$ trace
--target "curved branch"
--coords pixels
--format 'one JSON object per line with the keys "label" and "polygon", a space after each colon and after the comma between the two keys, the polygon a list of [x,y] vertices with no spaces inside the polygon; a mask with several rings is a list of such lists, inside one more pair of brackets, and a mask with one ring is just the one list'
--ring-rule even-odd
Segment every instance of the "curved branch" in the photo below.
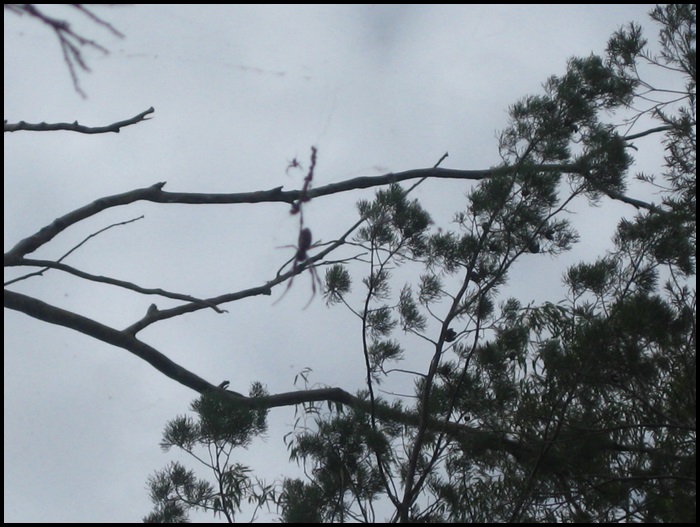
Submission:
{"label": "curved branch", "polygon": [[111,207],[129,204],[141,200],[147,200],[150,195],[159,191],[165,183],[163,182],[144,189],[139,189],[99,199],[87,205],[68,213],[49,224],[33,235],[18,242],[15,247],[4,255],[5,265],[12,265],[12,262],[32,252],[48,242],[65,229],[85,219]]}
{"label": "curved branch", "polygon": [[[23,294],[4,290],[4,306],[42,321],[69,328],[104,342],[126,350],[147,362],[166,376],[199,393],[215,392],[225,394],[233,402],[247,409],[266,409],[291,406],[299,404],[327,401],[351,407],[367,413],[371,411],[370,401],[354,396],[340,388],[325,388],[281,393],[258,397],[246,397],[239,393],[216,386],[176,363],[155,348],[139,340],[127,330],[118,330],[78,314],[51,305]],[[410,426],[424,426],[437,432],[445,432],[460,441],[464,441],[463,447],[507,452],[519,461],[530,459],[539,452],[537,443],[528,444],[512,438],[505,431],[489,431],[431,417],[426,420],[419,413],[403,410],[376,400],[374,406],[375,415],[378,419]],[[611,450],[627,450],[634,451],[634,447],[627,447],[611,442],[606,447]]]}
{"label": "curved branch", "polygon": [[[15,247],[5,254],[5,265],[36,250],[68,227],[109,208],[133,203],[139,201],[148,201],[157,203],[204,204],[231,204],[273,202],[285,203],[291,205],[301,197],[302,190],[283,191],[281,186],[269,190],[238,193],[186,193],[168,192],[162,190],[166,182],[160,182],[148,187],[101,198],[85,206],[75,210],[59,218],[33,235],[20,241]],[[480,170],[460,170],[435,168],[419,169],[373,177],[361,177],[308,190],[307,195],[309,199],[356,189],[375,187],[406,180],[426,177],[441,178],[479,180],[497,174],[512,171],[512,167],[503,167],[498,169]],[[576,165],[542,165],[541,171],[577,171]]]}
{"label": "curved branch", "polygon": [[[129,224],[144,218],[144,215],[139,216],[139,217],[120,222],[114,223],[95,232],[89,235],[69,250],[62,256],[52,263],[60,263],[79,248],[85,244],[91,239],[115,227]],[[42,269],[42,270],[34,272],[6,281],[3,285],[7,286],[37,275],[41,276],[48,269]],[[25,260],[24,264],[19,262],[10,264],[11,265],[33,265]]]}
{"label": "curved branch", "polygon": [[149,120],[145,117],[154,112],[154,108],[152,107],[131,118],[104,126],[92,127],[81,125],[76,121],[72,123],[49,123],[43,122],[34,124],[23,121],[16,123],[12,123],[4,122],[4,132],[29,131],[53,131],[64,130],[87,134],[118,133],[124,127],[136,124],[142,121]]}
{"label": "curved branch", "polygon": [[23,259],[13,262],[12,266],[32,266],[41,267],[45,268],[34,274],[40,275],[48,269],[56,269],[90,281],[112,285],[130,290],[146,295],[156,295],[176,300],[180,300],[197,304],[214,309],[217,313],[222,313],[226,311],[219,308],[214,304],[211,304],[206,301],[189,295],[171,292],[158,288],[147,288],[139,286],[131,282],[89,273],[80,270],[74,267],[58,262],[47,260]]}
{"label": "curved branch", "polygon": [[660,132],[672,130],[674,128],[669,125],[666,125],[646,130],[645,131],[630,135],[623,138],[625,141],[629,141],[646,136],[652,134]]}
{"label": "curved branch", "polygon": [[157,295],[188,302],[184,305],[159,311],[155,305],[151,306],[144,317],[123,331],[132,337],[147,326],[156,322],[199,310],[211,308],[220,313],[225,312],[218,305],[257,295],[271,295],[272,287],[284,282],[313,264],[321,260],[331,252],[343,244],[348,236],[362,223],[360,219],[337,240],[329,244],[327,248],[310,258],[306,262],[295,269],[276,277],[263,285],[207,299],[201,299],[177,293],[172,293],[159,288],[153,289],[144,288],[133,283],[83,272],[64,264],[57,262],[19,258],[6,258],[6,266],[13,266],[30,265],[61,270],[88,280],[112,285],[129,289],[142,294]]}
{"label": "curved branch", "polygon": [[[118,330],[78,314],[51,305],[23,294],[4,290],[4,306],[45,322],[69,328],[99,340],[124,349],[144,360],[166,376],[199,393],[216,392],[226,394],[234,402],[248,409],[266,409],[307,403],[329,401],[370,412],[369,402],[354,396],[339,388],[326,388],[282,393],[259,397],[247,397],[212,384],[171,360],[165,355],[151,346],[139,340],[126,330]],[[485,439],[486,448],[503,450],[522,456],[525,452],[523,448],[517,441],[508,438],[505,434],[486,432],[460,425],[445,423],[435,420],[431,424],[439,429],[446,428],[453,433],[464,436],[478,436]],[[417,425],[420,417],[383,404],[376,407],[377,417],[410,425]]]}
{"label": "curved branch", "polygon": [[603,189],[601,190],[611,198],[633,206],[637,209],[643,208],[652,212],[660,212],[660,208],[652,203],[648,203],[644,201],[633,198],[628,197],[623,194],[613,190],[609,189]]}
{"label": "curved branch", "polygon": [[184,305],[173,308],[161,310],[155,309],[149,309],[148,313],[140,320],[123,330],[130,334],[134,335],[149,325],[161,320],[172,318],[186,313],[190,313],[202,309],[208,309],[218,305],[234,301],[253,296],[264,295],[271,296],[271,286],[267,283],[266,285],[251,288],[232,293],[229,293],[212,298],[194,301]]}
{"label": "curved branch", "polygon": [[160,311],[152,309],[143,319],[124,330],[133,335],[154,322],[178,316],[182,314],[192,312],[212,306],[239,300],[247,297],[261,295],[271,295],[272,287],[280,284],[303,271],[308,267],[323,259],[328,254],[345,243],[346,238],[363,222],[361,218],[337,240],[332,243],[325,249],[307,260],[296,268],[276,277],[263,285],[232,293],[229,293],[201,301],[191,303],[173,308]]}
{"label": "curved branch", "polygon": [[[148,187],[102,198],[59,218],[33,235],[18,242],[4,257],[5,265],[9,265],[40,247],[64,230],[74,224],[109,208],[129,204],[138,201],[148,201],[157,203],[204,204],[227,204],[277,202],[291,205],[303,196],[301,190],[283,191],[281,186],[269,190],[239,193],[181,193],[163,191],[166,182],[160,182]],[[509,165],[491,169],[477,170],[464,170],[437,168],[417,169],[371,177],[360,177],[308,190],[305,196],[309,199],[354,190],[386,185],[412,179],[425,178],[472,180],[480,180],[495,176],[513,173],[518,167]],[[553,172],[576,173],[585,176],[585,170],[575,164],[544,164],[534,168],[541,172]],[[655,205],[627,197],[617,192],[600,189],[612,198],[653,212],[659,210]]]}
{"label": "curved branch", "polygon": [[42,321],[66,327],[107,343],[127,350],[150,364],[159,371],[168,377],[200,393],[216,388],[213,385],[174,362],[154,348],[140,341],[126,331],[120,331],[78,314],[56,307],[34,298],[16,292],[4,290],[4,307],[22,312]]}

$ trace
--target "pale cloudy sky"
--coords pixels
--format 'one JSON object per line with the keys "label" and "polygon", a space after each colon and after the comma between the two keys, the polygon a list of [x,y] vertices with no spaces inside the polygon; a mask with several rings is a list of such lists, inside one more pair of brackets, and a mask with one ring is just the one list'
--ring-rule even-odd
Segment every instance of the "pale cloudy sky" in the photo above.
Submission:
{"label": "pale cloudy sky", "polygon": [[[602,52],[611,33],[631,19],[651,28],[646,15],[652,5],[312,5],[140,5],[93,9],[127,36],[123,41],[73,15],[83,32],[112,50],[111,55],[88,54],[93,73],[79,77],[88,99],[76,95],[53,35],[34,21],[5,14],[4,118],[10,122],[75,121],[94,127],[129,118],[153,106],[153,119],[113,134],[87,136],[68,132],[4,134],[4,250],[64,214],[103,196],[167,181],[166,191],[232,192],[301,187],[301,173],[284,174],[291,158],[307,161],[311,144],[319,148],[316,186],[355,177],[431,166],[448,150],[444,168],[481,169],[498,163],[496,133],[506,125],[507,107],[525,94],[536,93],[549,75],[564,73],[566,58]],[[176,456],[161,453],[158,444],[164,422],[185,410],[196,394],[164,377],[128,352],[8,310],[4,313],[5,475],[5,522],[138,522],[151,508],[145,488],[146,477]],[[82,247],[67,262],[86,271],[203,297],[260,285],[273,277],[292,251],[278,247],[296,242],[298,226],[284,205],[172,206],[140,203],[112,209],[65,232],[33,256],[56,259],[97,229],[144,214],[144,220],[108,231]],[[354,391],[363,386],[364,370],[357,320],[341,308],[326,309],[319,296],[302,312],[311,291],[309,276],[301,275],[281,303],[272,305],[282,291],[228,305],[225,316],[207,310],[152,326],[140,336],[179,363],[212,382],[229,379],[234,390],[246,391],[251,381],[261,380],[272,393],[292,390],[294,376],[305,367],[313,368],[310,381]],[[11,287],[118,328],[140,319],[153,300],[53,273]],[[557,284],[566,264],[594,255],[607,245],[617,218],[634,212],[617,204],[606,203],[591,213],[582,205],[577,218],[583,239],[573,254],[557,261],[544,256],[516,270],[508,291],[525,301],[557,296]],[[296,472],[280,439],[294,419],[292,408],[271,411],[268,439],[239,455],[267,480]],[[355,200],[374,194],[370,191],[332,196],[309,203],[304,216],[316,239],[333,240],[356,221]],[[426,182],[414,192],[442,227],[460,209],[470,182]],[[656,28],[646,33],[654,41]]]}

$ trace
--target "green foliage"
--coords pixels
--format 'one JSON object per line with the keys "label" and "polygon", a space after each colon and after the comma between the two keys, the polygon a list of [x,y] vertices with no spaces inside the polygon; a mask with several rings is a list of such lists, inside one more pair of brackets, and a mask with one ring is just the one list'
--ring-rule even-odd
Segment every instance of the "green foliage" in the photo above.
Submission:
{"label": "green foliage", "polygon": [[420,277],[419,296],[419,302],[425,305],[434,303],[441,299],[444,294],[442,288],[443,287],[442,282],[438,276],[429,274],[425,274]]}
{"label": "green foliage", "polygon": [[572,266],[568,269],[564,279],[566,284],[570,287],[574,295],[578,296],[585,291],[590,291],[597,296],[601,296],[610,291],[611,282],[617,271],[618,273],[618,267],[615,261],[607,258],[604,258],[592,264],[583,263]]}
{"label": "green foliage", "polygon": [[280,502],[281,513],[280,518],[283,523],[323,523],[323,516],[322,512],[326,502],[325,498],[318,487],[312,484],[307,484],[298,479],[284,479],[282,486]]}
{"label": "green foliage", "polygon": [[350,292],[351,288],[351,280],[350,275],[345,266],[339,264],[335,264],[326,271],[325,280],[326,283],[324,296],[327,298],[327,305],[333,305],[342,302],[342,298]]}
{"label": "green foliage", "polygon": [[399,257],[421,256],[425,249],[425,233],[432,221],[429,215],[420,205],[417,200],[409,201],[406,196],[406,192],[397,184],[391,184],[388,189],[377,191],[374,202],[361,201],[357,204],[360,215],[366,220],[367,225],[359,229],[356,238],[357,242],[371,244],[375,246],[386,246]]}
{"label": "green foliage", "polygon": [[144,518],[144,523],[180,523],[189,521],[187,512],[191,503],[198,503],[205,506],[211,502],[214,490],[211,484],[204,480],[198,479],[192,471],[188,471],[180,463],[172,462],[165,469],[156,472],[153,476],[149,477],[148,484],[151,500],[156,506],[155,510]]}
{"label": "green foliage", "polygon": [[[656,8],[651,16],[662,24],[660,57],[652,55],[638,25],[630,24],[613,34],[604,57],[571,58],[564,75],[548,79],[542,94],[525,97],[511,107],[509,125],[500,136],[501,166],[467,193],[466,208],[454,215],[454,230],[439,228],[430,233],[430,222],[422,222],[420,251],[409,251],[396,210],[389,205],[407,198],[397,186],[358,206],[367,225],[357,240],[367,252],[367,302],[356,310],[373,340],[366,347],[375,383],[392,374],[382,366],[386,360],[402,360],[410,348],[422,348],[431,359],[430,368],[415,375],[414,406],[404,408],[410,423],[401,430],[380,430],[389,444],[400,439],[391,456],[366,457],[365,471],[376,469],[386,483],[376,491],[389,497],[396,510],[389,520],[472,522],[603,521],[673,521],[694,519],[695,445],[695,291],[682,282],[695,273],[695,233],[694,6]],[[570,249],[579,237],[566,215],[569,202],[583,198],[594,205],[605,198],[618,199],[627,188],[635,148],[615,117],[619,111],[640,111],[631,124],[649,115],[662,125],[639,135],[662,134],[666,152],[662,206],[652,206],[620,221],[610,253],[570,267],[563,276],[569,294],[561,301],[526,306],[511,297],[496,308],[499,291],[507,282],[509,269],[524,257],[555,256]],[[328,455],[319,449],[324,441],[351,432],[332,415],[319,417],[315,432],[304,431],[304,445],[294,455],[315,466],[311,479],[316,488],[330,476]],[[656,91],[639,75],[641,61],[685,73],[687,93],[643,111],[641,90]],[[335,486],[326,502],[343,505],[323,518],[340,520],[363,509]],[[408,282],[395,297],[389,282],[396,268],[408,264],[418,267],[417,290]],[[394,309],[407,335],[388,339],[394,327]],[[411,488],[411,500],[394,487]],[[350,445],[334,443],[336,455],[341,451]],[[354,456],[347,466],[349,475],[357,464]],[[661,277],[670,277],[661,290]]]}
{"label": "green foliage", "polygon": [[[198,416],[199,420],[197,429],[199,433],[197,442],[204,443],[226,442],[236,447],[247,446],[252,438],[265,432],[267,428],[267,410],[248,410],[242,409],[233,401],[223,394],[215,393],[202,396],[192,403],[191,408]],[[260,383],[254,383],[250,391],[250,396],[255,397],[267,394],[265,390]]]}
{"label": "green foliage", "polygon": [[382,307],[368,311],[365,318],[366,324],[366,329],[369,333],[371,337],[375,339],[389,335],[396,324],[396,322],[392,317],[392,310],[387,306],[382,306]]}
{"label": "green foliage", "polygon": [[624,176],[632,162],[632,158],[626,151],[626,142],[609,126],[602,126],[591,130],[587,137],[583,153],[576,159],[577,163],[586,174],[587,183],[584,188],[588,196],[594,200],[600,200],[603,191],[612,191],[621,192],[625,190]]}
{"label": "green foliage", "polygon": [[427,321],[425,316],[421,314],[413,297],[411,286],[407,285],[401,290],[399,305],[399,311],[401,319],[402,329],[405,331],[416,331],[420,332],[425,330]]}
{"label": "green foliage", "polygon": [[[695,5],[658,6],[650,16],[660,24],[659,55],[652,54],[638,24],[629,24],[612,35],[604,55],[569,59],[564,75],[548,78],[541,94],[527,96],[510,107],[510,122],[498,139],[502,163],[469,191],[450,228],[434,227],[430,215],[397,184],[377,192],[373,200],[357,203],[362,224],[352,243],[362,255],[331,266],[326,273],[326,303],[343,306],[362,321],[362,347],[367,369],[367,384],[353,407],[306,405],[304,420],[286,439],[291,459],[303,465],[307,480],[285,479],[277,487],[253,494],[245,466],[234,469],[223,494],[215,496],[192,475],[165,473],[158,493],[160,517],[186,518],[187,507],[169,497],[177,485],[214,510],[238,510],[242,496],[274,500],[284,522],[373,522],[381,520],[409,522],[678,522],[695,520],[696,442],[696,296],[694,283],[696,242],[695,77]],[[595,205],[603,199],[617,199],[636,210],[620,219],[610,251],[565,270],[563,298],[538,305],[500,296],[512,266],[569,251],[578,238],[567,207],[576,199]],[[192,407],[202,418],[178,417],[165,428],[164,447],[177,446],[189,451],[201,444],[242,446],[264,430],[265,415],[240,411],[222,399],[210,398]],[[638,175],[641,184],[654,184],[661,202],[653,205],[625,196],[638,138],[656,136],[665,148],[664,168],[658,175]],[[642,65],[683,76],[684,91],[659,90],[641,77]],[[388,381],[398,376],[412,380],[413,391],[388,392]],[[350,271],[361,267],[363,291],[351,291]],[[392,287],[396,275],[407,283],[399,290]],[[378,510],[389,510],[387,518],[377,518]]]}
{"label": "green foliage", "polygon": [[661,213],[654,215],[636,218],[634,222],[624,221],[620,224],[616,236],[616,241],[622,249],[643,248],[654,260],[660,264],[673,266],[687,276],[695,274],[695,261],[696,257],[695,244],[695,223],[688,222],[682,215],[674,213]]}
{"label": "green foliage", "polygon": [[164,469],[147,478],[151,501],[156,504],[155,510],[143,519],[144,523],[182,523],[188,521],[187,509],[189,509],[188,502],[206,503],[213,493],[213,487],[206,481],[198,479],[191,470],[187,470],[179,463],[173,462]]}
{"label": "green foliage", "polygon": [[403,357],[403,350],[400,344],[395,340],[374,340],[368,347],[368,355],[373,373],[383,370],[386,362],[391,361],[400,361]]}
{"label": "green foliage", "polygon": [[608,64],[614,67],[618,75],[624,75],[629,69],[634,67],[639,56],[641,56],[647,44],[647,40],[642,37],[642,28],[637,24],[632,22],[616,31],[608,42],[606,52]]}
{"label": "green foliage", "polygon": [[[370,426],[366,415],[361,412],[353,412],[343,415],[337,415],[328,420],[317,420],[318,432],[304,432],[297,435],[290,451],[291,459],[304,459],[310,464],[309,468],[314,477],[313,484],[309,485],[297,480],[284,480],[279,501],[284,521],[328,522],[354,520],[370,521],[366,508],[382,489],[382,480],[379,469],[372,461],[374,456],[389,455],[390,446],[384,434]],[[355,503],[366,511],[357,516],[347,511]]]}
{"label": "green foliage", "polygon": [[377,300],[380,301],[389,298],[390,290],[389,280],[392,276],[387,269],[381,268],[375,271],[374,271],[367,277],[363,279],[363,283],[367,288],[369,297],[373,300]]}
{"label": "green foliage", "polygon": [[[145,523],[180,523],[189,521],[189,511],[195,509],[211,511],[216,515],[224,515],[230,522],[241,509],[242,500],[255,501],[265,497],[270,489],[257,482],[261,493],[257,494],[247,466],[230,461],[233,449],[248,446],[253,439],[267,431],[267,410],[246,410],[222,392],[204,394],[191,404],[191,409],[195,416],[178,416],[165,425],[161,447],[166,453],[174,446],[189,454],[211,471],[217,482],[216,487],[204,479],[197,478],[194,472],[177,462],[171,462],[165,469],[158,471],[147,480],[154,511],[144,518]],[[262,384],[254,382],[249,393],[252,398],[268,394]]]}

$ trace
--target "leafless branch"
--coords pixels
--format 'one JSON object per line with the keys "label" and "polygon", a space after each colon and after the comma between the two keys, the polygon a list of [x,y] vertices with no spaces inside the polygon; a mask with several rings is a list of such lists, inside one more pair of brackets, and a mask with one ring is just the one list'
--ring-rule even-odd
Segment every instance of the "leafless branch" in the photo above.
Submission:
{"label": "leafless branch", "polygon": [[[130,290],[145,295],[156,295],[175,300],[180,300],[197,304],[213,309],[219,313],[224,313],[225,311],[205,300],[199,299],[192,296],[168,291],[158,288],[145,288],[130,282],[108,277],[88,273],[71,266],[58,262],[47,260],[23,259],[14,264],[18,266],[32,266],[41,267],[45,268],[32,275],[40,275],[49,269],[56,269],[93,282],[106,284]],[[5,283],[6,286],[19,280],[16,279]],[[22,278],[30,277],[28,275]]]}
{"label": "leafless branch", "polygon": [[44,302],[19,293],[6,290],[4,292],[5,307],[19,311],[38,319],[49,323],[67,327],[99,340],[127,350],[150,364],[160,372],[182,384],[200,393],[214,388],[210,383],[172,361],[166,356],[152,347],[140,341],[126,331],[120,331],[83,316],[51,305]]}
{"label": "leafless branch", "polygon": [[134,335],[149,325],[157,321],[175,317],[185,313],[193,312],[214,305],[219,305],[258,295],[271,295],[272,288],[288,280],[308,267],[323,259],[330,253],[345,243],[346,238],[361,224],[363,220],[359,220],[338,239],[322,251],[307,260],[302,266],[298,266],[296,270],[291,270],[270,280],[264,285],[232,293],[229,293],[201,301],[147,314],[148,315],[125,330]]}
{"label": "leafless branch", "polygon": [[58,130],[71,131],[86,134],[119,133],[123,127],[129,126],[149,119],[145,117],[154,112],[154,108],[152,107],[147,110],[131,118],[104,126],[92,127],[81,125],[76,121],[72,123],[49,123],[43,122],[34,124],[23,121],[12,123],[4,122],[4,132],[31,131],[60,131]]}
{"label": "leafless branch", "polygon": [[[370,413],[370,402],[352,395],[340,388],[323,388],[281,393],[262,397],[246,397],[236,392],[225,390],[209,382],[173,361],[161,352],[136,338],[131,328],[119,330],[78,314],[65,310],[17,292],[4,290],[4,306],[42,321],[76,330],[88,336],[123,349],[144,360],[169,378],[201,394],[213,391],[224,394],[234,402],[245,408],[254,409],[293,406],[299,404],[328,401],[352,407]],[[536,458],[540,451],[536,443],[527,443],[510,437],[506,432],[481,430],[467,425],[430,417],[426,420],[418,413],[396,408],[385,404],[376,404],[374,409],[377,418],[410,426],[420,426],[440,432],[445,432],[456,438],[480,437],[485,448],[508,453],[521,461]],[[610,450],[635,452],[638,447],[634,445],[621,445],[611,441],[602,447]]]}
{"label": "leafless branch", "polygon": [[[84,99],[86,95],[79,86],[77,68],[87,72],[91,71],[83,56],[83,52],[87,47],[98,51],[105,55],[109,53],[107,49],[93,40],[84,37],[73,31],[68,21],[52,17],[39,9],[36,4],[4,4],[5,9],[20,16],[26,15],[39,21],[53,31],[59,42],[64,60],[68,68],[75,89]],[[100,26],[106,29],[116,37],[122,38],[125,36],[110,24],[96,15],[81,4],[66,4],[64,5],[79,12]]]}
{"label": "leafless branch", "polygon": [[[157,203],[204,204],[228,204],[274,202],[292,204],[302,196],[301,190],[283,191],[281,186],[269,190],[239,193],[187,193],[162,191],[166,182],[159,182],[152,186],[102,198],[62,216],[33,235],[22,240],[12,249],[4,255],[6,265],[34,251],[70,226],[111,207],[125,205],[139,201],[148,201]],[[512,166],[504,166],[499,168],[479,170],[462,170],[438,168],[418,169],[372,177],[360,177],[307,190],[307,197],[314,198],[354,190],[386,185],[407,180],[426,177],[440,179],[480,180],[498,175],[512,173],[516,168]],[[581,173],[580,168],[574,164],[545,164],[536,168],[540,172],[558,172]],[[653,211],[658,210],[655,205],[630,198],[616,192],[601,190],[614,199]]]}
{"label": "leafless branch", "polygon": [[[7,286],[34,276],[41,276],[49,268],[55,266],[52,264],[60,263],[71,254],[91,239],[108,230],[115,227],[125,225],[142,219],[144,216],[142,216],[125,221],[112,224],[89,235],[83,240],[68,251],[55,262],[49,261],[50,265],[44,269],[21,276],[5,282],[4,285]],[[19,263],[16,265],[35,265],[26,259],[23,263]]]}
{"label": "leafless branch", "polygon": [[624,137],[625,141],[629,141],[649,135],[655,133],[671,130],[674,128],[669,125],[665,125],[650,129],[634,134]]}
{"label": "leafless branch", "polygon": [[101,229],[89,235],[59,258],[56,262],[60,262],[62,261],[91,239],[103,233],[112,228],[129,224],[144,218],[142,214],[141,216],[124,221],[115,223]]}
{"label": "leafless branch", "polygon": [[[23,294],[4,290],[4,307],[24,313],[45,322],[70,328],[101,341],[126,350],[150,364],[163,374],[181,384],[199,393],[216,392],[226,394],[233,402],[250,409],[284,407],[307,403],[328,401],[369,411],[369,402],[356,397],[339,388],[324,388],[282,393],[261,397],[246,397],[234,392],[225,390],[207,381],[173,361],[153,347],[139,340],[128,330],[118,330],[78,314],[51,305]],[[518,441],[508,438],[505,433],[497,433],[487,432],[465,426],[432,420],[429,424],[438,429],[447,429],[456,435],[479,435],[492,438],[487,448],[506,451],[517,456],[526,456],[526,447],[520,445]],[[417,415],[388,406],[377,405],[376,412],[378,418],[402,423],[414,426],[420,421]]]}

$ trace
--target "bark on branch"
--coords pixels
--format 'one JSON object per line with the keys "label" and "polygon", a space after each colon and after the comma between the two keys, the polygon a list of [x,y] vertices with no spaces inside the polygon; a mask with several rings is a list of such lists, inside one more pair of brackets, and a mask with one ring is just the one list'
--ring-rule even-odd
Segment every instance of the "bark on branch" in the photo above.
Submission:
{"label": "bark on branch", "polygon": [[[364,410],[369,412],[371,404],[339,388],[327,388],[288,392],[253,398],[219,388],[171,360],[165,355],[151,346],[139,340],[127,330],[118,330],[78,314],[51,305],[23,294],[4,290],[4,304],[6,308],[22,312],[39,320],[73,329],[101,341],[124,349],[144,360],[166,376],[201,394],[214,391],[227,394],[233,401],[247,409],[266,409],[307,403],[328,401]],[[504,434],[495,434],[460,425],[436,421],[432,425],[437,431],[445,428],[453,434],[475,436],[480,436],[489,449],[504,449],[515,455],[522,455],[524,451],[517,441],[509,438]],[[418,425],[419,417],[408,412],[404,412],[386,405],[379,405],[376,410],[377,418],[411,425]]]}
{"label": "bark on branch", "polygon": [[43,267],[43,269],[34,274],[41,275],[48,269],[56,269],[71,274],[80,278],[98,283],[102,283],[130,290],[145,295],[157,295],[166,298],[199,304],[205,307],[211,308],[220,313],[226,312],[218,308],[215,304],[211,304],[204,300],[188,295],[164,290],[161,288],[145,288],[131,282],[89,273],[80,270],[76,268],[62,263],[48,260],[21,259],[12,265],[21,266]]}
{"label": "bark on branch", "polygon": [[[148,187],[102,198],[67,214],[59,218],[33,235],[20,241],[12,250],[5,254],[5,265],[11,264],[42,246],[68,227],[109,208],[141,201],[169,204],[225,204],[258,203],[266,202],[292,204],[300,198],[301,190],[283,191],[281,186],[269,190],[238,193],[193,193],[171,192],[162,190],[166,182],[161,182]],[[492,169],[474,170],[462,170],[439,168],[417,169],[371,177],[360,177],[307,190],[307,197],[311,199],[352,190],[382,186],[407,180],[424,178],[478,180],[512,172],[515,168],[511,166],[505,166]],[[581,173],[580,168],[574,164],[549,164],[538,166],[537,170],[548,172]],[[616,193],[610,197],[649,210],[657,210],[654,205],[639,201]]]}
{"label": "bark on branch", "polygon": [[54,131],[63,130],[86,134],[119,133],[121,128],[136,124],[142,121],[150,120],[146,117],[154,112],[154,108],[152,107],[147,110],[131,118],[104,126],[92,127],[85,126],[80,124],[76,121],[72,123],[49,123],[43,122],[34,124],[21,121],[14,123],[8,123],[5,119],[4,124],[4,132],[29,131]]}
{"label": "bark on branch", "polygon": [[[212,392],[223,393],[235,403],[246,409],[266,409],[318,402],[331,402],[361,410],[368,413],[372,410],[370,401],[357,397],[340,388],[324,388],[281,393],[259,397],[248,397],[222,388],[209,382],[176,363],[155,348],[139,340],[127,330],[118,330],[78,314],[51,305],[23,294],[4,290],[4,306],[43,321],[75,330],[101,341],[126,350],[147,362],[163,374],[181,384],[201,394]],[[504,431],[489,431],[462,424],[431,418],[425,424],[418,413],[395,408],[381,402],[375,402],[374,411],[378,419],[410,426],[422,425],[437,432],[445,432],[456,440],[480,449],[506,452],[520,461],[526,461],[539,453],[541,444],[516,439]],[[610,442],[605,447],[615,451],[636,451],[637,447]]]}

